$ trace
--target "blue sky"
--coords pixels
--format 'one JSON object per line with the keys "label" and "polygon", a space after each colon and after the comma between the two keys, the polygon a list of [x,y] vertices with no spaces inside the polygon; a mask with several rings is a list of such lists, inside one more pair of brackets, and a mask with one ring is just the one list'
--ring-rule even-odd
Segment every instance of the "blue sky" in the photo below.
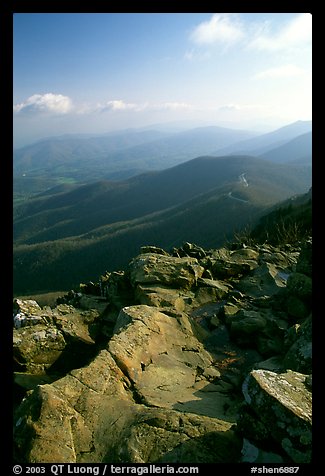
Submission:
{"label": "blue sky", "polygon": [[311,119],[311,48],[311,15],[307,13],[210,13],[132,13],[72,13],[22,14],[14,14],[14,145],[20,146],[43,137],[68,133],[104,133],[112,130],[178,121],[191,121],[249,129],[271,129],[294,121]]}

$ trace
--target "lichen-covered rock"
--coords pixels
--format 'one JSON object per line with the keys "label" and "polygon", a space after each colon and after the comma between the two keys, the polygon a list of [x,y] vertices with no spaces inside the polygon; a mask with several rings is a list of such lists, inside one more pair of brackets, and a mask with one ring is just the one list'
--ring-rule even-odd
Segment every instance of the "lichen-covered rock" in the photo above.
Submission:
{"label": "lichen-covered rock", "polygon": [[238,283],[237,288],[244,293],[255,298],[267,295],[267,296],[271,296],[279,292],[280,289],[286,287],[286,280],[280,272],[279,273],[280,269],[270,263],[264,263],[258,267],[248,276],[243,279]]}
{"label": "lichen-covered rock", "polygon": [[242,259],[234,259],[229,253],[229,257],[225,257],[221,255],[217,258],[213,257],[212,262],[212,270],[213,276],[219,279],[225,279],[233,277],[241,277],[248,274],[251,270],[255,269],[258,265],[254,260]]}
{"label": "lichen-covered rock", "polygon": [[[307,376],[290,370],[285,373],[278,374],[270,371],[258,369],[253,371],[248,375],[243,384],[243,392],[245,400],[254,413],[257,424],[264,428],[265,439],[270,438],[277,442],[292,460],[297,463],[307,463],[311,461],[312,423],[312,398],[310,390],[305,382]],[[254,427],[250,427],[249,432],[254,433]],[[261,432],[256,431],[261,440]],[[254,421],[250,420],[250,425],[254,425]]]}
{"label": "lichen-covered rock", "polygon": [[16,457],[18,461],[35,463],[46,462],[58,463],[93,462],[105,461],[113,447],[121,429],[131,414],[132,393],[124,390],[128,383],[123,374],[107,351],[103,350],[89,366],[73,371],[65,377],[54,382],[50,385],[40,385],[24,399],[15,416],[15,423],[14,432]]}
{"label": "lichen-covered rock", "polygon": [[219,301],[225,298],[232,288],[232,286],[219,280],[215,280],[207,278],[199,278],[197,284],[198,284],[198,288],[195,294],[195,298],[198,302],[198,304],[203,304],[208,302]]}
{"label": "lichen-covered rock", "polygon": [[178,288],[189,289],[202,275],[204,271],[204,267],[200,266],[196,258],[188,258],[190,257],[178,258],[154,254],[141,254],[132,260],[129,265],[130,277],[132,285],[135,286],[138,284],[158,284]]}
{"label": "lichen-covered rock", "polygon": [[97,310],[93,309],[82,311],[66,305],[62,304],[53,310],[53,319],[57,327],[69,341],[80,341],[89,344],[94,344],[98,329],[96,325],[99,317],[99,313]]}
{"label": "lichen-covered rock", "polygon": [[176,412],[172,410],[152,409],[148,411],[141,412],[135,420],[122,436],[120,460],[124,462],[132,461],[138,463],[150,462],[167,463],[181,462],[186,463],[218,463],[226,461],[239,461],[241,440],[227,422],[197,415]]}
{"label": "lichen-covered rock", "polygon": [[48,385],[40,385],[23,401],[15,415],[15,439],[17,460],[23,462],[78,462],[97,462],[136,463],[159,462],[219,462],[238,461],[240,457],[241,439],[234,431],[235,410],[230,411],[225,409],[229,396],[218,391],[213,382],[220,374],[214,366],[213,359],[196,337],[191,324],[186,316],[170,317],[152,307],[141,305],[124,308],[117,321],[114,335],[107,347],[85,367],[71,371],[68,375]]}
{"label": "lichen-covered rock", "polygon": [[15,302],[17,327],[14,331],[15,385],[19,392],[31,389],[14,413],[16,462],[137,463],[160,462],[164,463],[239,462],[292,463],[309,462],[311,450],[311,316],[311,247],[308,243],[299,257],[298,247],[248,246],[237,245],[231,249],[205,250],[189,242],[169,253],[159,248],[147,246],[142,248],[142,253],[131,261],[126,271],[105,272],[98,283],[90,283],[82,288],[84,292],[70,291],[55,309],[42,309],[35,303]]}
{"label": "lichen-covered rock", "polygon": [[31,299],[24,300],[16,298],[13,302],[13,308],[14,312],[18,313],[22,313],[26,315],[32,315],[41,311],[41,308],[38,303],[34,300],[29,300]]}
{"label": "lichen-covered rock", "polygon": [[150,253],[158,254],[166,256],[170,256],[168,255],[170,254],[163,249],[159,247],[155,246],[146,245],[141,247],[141,254],[145,254]]}
{"label": "lichen-covered rock", "polygon": [[54,326],[42,324],[37,324],[31,327],[25,327],[18,329],[14,329],[13,334],[13,355],[15,364],[18,369],[22,369],[30,373],[35,373],[42,374],[57,361],[66,347],[67,344],[62,333]]}
{"label": "lichen-covered rock", "polygon": [[[115,360],[131,381],[138,394],[147,405],[178,409],[182,411],[188,411],[210,416],[220,416],[220,404],[226,401],[216,392],[205,392],[204,388],[210,386],[213,391],[213,385],[209,383],[209,372],[204,377],[204,372],[213,367],[213,358],[195,336],[190,322],[186,316],[171,317],[151,307],[143,305],[124,308],[120,313],[114,331],[114,335],[110,341],[108,347]],[[195,383],[202,381],[199,388]]]}
{"label": "lichen-covered rock", "polygon": [[13,330],[13,352],[15,371],[24,371],[28,374],[43,374],[50,371],[59,373],[67,371],[72,366],[82,365],[92,352],[100,329],[100,311],[93,309],[85,310],[77,309],[68,304],[60,304],[56,307],[43,309],[34,301],[15,300],[14,309],[25,312],[22,324]]}
{"label": "lichen-covered rock", "polygon": [[13,315],[14,327],[17,329],[27,326],[31,326],[48,322],[51,323],[51,311],[49,316],[48,310],[42,310],[38,303],[34,300],[30,300],[14,299],[13,304]]}
{"label": "lichen-covered rock", "polygon": [[159,308],[174,308],[177,312],[181,312],[185,310],[187,303],[192,302],[194,298],[194,294],[190,291],[185,292],[181,290],[174,289],[167,287],[148,284],[149,285],[138,284],[135,290],[135,297],[136,301],[142,304],[151,306]]}
{"label": "lichen-covered rock", "polygon": [[282,249],[266,244],[261,246],[257,246],[259,253],[259,258],[258,260],[259,264],[268,263],[274,264],[274,265],[283,270],[283,272],[289,273],[293,271],[293,268],[296,264],[299,257],[300,252],[296,250],[290,248]]}

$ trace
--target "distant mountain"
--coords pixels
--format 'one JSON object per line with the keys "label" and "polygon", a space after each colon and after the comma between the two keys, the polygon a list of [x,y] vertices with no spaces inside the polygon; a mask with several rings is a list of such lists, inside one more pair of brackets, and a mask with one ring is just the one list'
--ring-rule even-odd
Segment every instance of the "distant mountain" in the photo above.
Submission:
{"label": "distant mountain", "polygon": [[143,175],[118,183],[103,181],[76,188],[67,192],[56,191],[51,197],[45,194],[29,201],[16,209],[14,228],[16,242],[14,248],[14,288],[16,292],[68,289],[78,284],[78,280],[93,280],[106,270],[121,269],[143,244],[151,244],[168,248],[181,245],[183,241],[192,241],[204,247],[219,246],[237,230],[246,225],[255,223],[268,207],[295,194],[305,192],[311,185],[311,168],[272,163],[256,158],[244,156],[229,157],[201,157],[167,170]]}
{"label": "distant mountain", "polygon": [[32,192],[35,184],[35,194],[45,189],[50,180],[52,187],[66,181],[84,183],[101,179],[122,180],[150,170],[161,170],[181,163],[201,155],[206,155],[217,149],[255,135],[251,132],[211,126],[198,128],[177,133],[167,133],[152,130],[140,131],[127,131],[96,137],[63,137],[49,139],[14,151],[13,169],[14,173],[14,181],[19,180],[18,190],[21,197],[24,193],[24,184],[26,184],[25,190],[27,195]]}
{"label": "distant mountain", "polygon": [[262,158],[273,162],[282,163],[291,163],[311,165],[312,159],[312,132],[308,132],[299,136],[288,142],[283,145],[269,151],[261,155]]}
{"label": "distant mountain", "polygon": [[278,147],[303,134],[312,132],[312,121],[298,121],[278,129],[269,133],[263,134],[253,138],[242,141],[218,151],[218,154],[226,155],[231,154],[243,154],[243,153],[254,156],[258,156]]}
{"label": "distant mountain", "polygon": [[149,171],[166,169],[203,155],[236,155],[240,154],[258,156],[281,146],[300,135],[310,132],[312,125],[311,121],[299,121],[267,134],[259,134],[248,131],[214,126],[200,127],[175,133],[157,130],[127,130],[104,135],[95,136],[83,135],[64,136],[47,139],[14,151],[13,171],[14,175],[14,197],[16,202],[60,184],[87,183],[103,179],[118,181]]}
{"label": "distant mountain", "polygon": [[16,207],[14,215],[14,239],[21,242],[32,243],[57,239],[84,233],[103,225],[120,221],[131,220],[159,210],[162,210],[181,203],[224,184],[236,181],[241,174],[245,174],[246,180],[253,183],[257,180],[265,180],[268,188],[272,187],[275,200],[283,197],[282,190],[287,190],[288,196],[301,191],[310,186],[309,172],[305,173],[298,168],[294,170],[289,167],[276,167],[268,162],[243,156],[217,158],[208,157],[199,158],[160,172],[153,172],[137,176],[121,182],[102,181],[76,187],[66,192],[51,195],[47,192]]}
{"label": "distant mountain", "polygon": [[98,136],[79,135],[67,135],[46,139],[24,147],[14,150],[14,174],[31,173],[35,173],[35,171],[47,170],[48,171],[60,166],[65,166],[78,165],[81,167],[93,160],[104,159],[111,153],[134,146],[159,139],[169,134],[153,130],[136,131],[130,130],[117,132]]}

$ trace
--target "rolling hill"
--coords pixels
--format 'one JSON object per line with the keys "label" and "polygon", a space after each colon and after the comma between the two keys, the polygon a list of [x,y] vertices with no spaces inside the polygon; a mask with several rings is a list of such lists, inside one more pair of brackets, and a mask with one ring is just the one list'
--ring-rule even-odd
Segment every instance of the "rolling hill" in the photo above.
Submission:
{"label": "rolling hill", "polygon": [[303,134],[280,146],[265,153],[260,155],[263,159],[278,163],[290,163],[300,164],[311,165],[312,161],[312,131],[307,133]]}
{"label": "rolling hill", "polygon": [[142,245],[150,244],[166,248],[181,245],[183,241],[192,241],[204,247],[219,246],[236,231],[248,224],[252,224],[272,205],[293,195],[306,192],[311,187],[311,167],[302,167],[284,164],[275,164],[268,161],[246,156],[228,157],[200,157],[164,171],[146,174],[118,183],[104,181],[79,187],[67,192],[58,191],[52,195],[44,194],[18,207],[15,219],[14,274],[14,288],[16,293],[47,290],[69,289],[82,281],[95,279],[106,270],[123,268]]}
{"label": "rolling hill", "polygon": [[28,244],[82,234],[106,224],[134,219],[184,202],[202,193],[207,192],[227,183],[235,182],[241,174],[245,174],[247,180],[252,183],[256,180],[265,180],[268,185],[266,191],[272,186],[273,200],[283,199],[282,190],[287,190],[287,196],[299,193],[310,186],[310,173],[303,168],[293,168],[282,166],[275,167],[272,163],[243,156],[213,158],[209,157],[201,157],[163,171],[144,174],[120,182],[100,181],[74,188],[70,191],[50,195],[46,193],[26,202],[15,209],[14,222],[14,241]]}
{"label": "rolling hill", "polygon": [[[96,137],[61,137],[49,139],[15,150],[13,163],[14,181],[18,180],[18,185],[13,185],[22,198],[25,190],[27,195],[32,193],[35,184],[34,193],[39,193],[50,186],[54,186],[63,182],[82,183],[103,179],[120,180],[136,175],[145,171],[164,169],[181,163],[201,155],[206,155],[217,149],[254,135],[252,132],[224,128],[215,126],[198,128],[176,133],[169,133],[152,130],[137,130],[127,131]],[[48,185],[49,179],[53,182]]]}
{"label": "rolling hill", "polygon": [[297,121],[293,123],[280,128],[274,131],[249,139],[233,144],[230,146],[218,151],[218,154],[228,155],[229,154],[245,154],[253,156],[259,156],[271,150],[281,146],[295,138],[304,134],[312,132],[312,121]]}

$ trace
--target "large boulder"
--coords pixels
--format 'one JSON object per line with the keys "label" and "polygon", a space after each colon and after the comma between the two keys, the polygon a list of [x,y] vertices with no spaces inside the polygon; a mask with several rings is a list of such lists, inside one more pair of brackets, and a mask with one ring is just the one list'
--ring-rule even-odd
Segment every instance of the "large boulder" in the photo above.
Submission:
{"label": "large boulder", "polygon": [[17,462],[136,463],[160,462],[165,463],[238,462],[297,463],[310,461],[311,427],[311,290],[310,262],[311,249],[307,246],[295,269],[299,253],[295,247],[275,248],[267,244],[206,251],[186,242],[183,247],[168,253],[159,248],[147,246],[130,263],[127,271],[107,272],[101,276],[99,284],[89,283],[90,294],[70,292],[56,309],[42,309],[34,302],[15,301],[14,353],[17,364],[15,378],[16,388],[31,389],[15,412],[15,446]]}
{"label": "large boulder", "polygon": [[130,262],[129,269],[131,282],[134,287],[138,284],[158,284],[178,288],[189,289],[202,276],[204,269],[198,262],[196,258],[187,257],[179,258],[157,254],[148,253],[139,255]]}
{"label": "large boulder", "polygon": [[22,300],[24,299],[15,298],[13,302],[13,306],[14,314],[17,313],[22,313],[26,315],[31,315],[39,313],[40,310],[41,312],[41,308],[39,305],[35,300],[28,299]]}
{"label": "large boulder", "polygon": [[286,286],[286,276],[281,273],[281,268],[276,267],[273,263],[263,263],[258,267],[248,276],[247,276],[238,283],[237,288],[242,292],[254,298],[259,297],[266,296],[271,296],[277,293]]}
{"label": "large boulder", "polygon": [[16,329],[27,326],[32,326],[38,324],[47,323],[51,323],[51,310],[46,309],[42,309],[36,301],[28,299],[24,300],[16,298],[13,302],[13,322]]}
{"label": "large boulder", "polygon": [[254,250],[245,250],[245,249],[233,251],[233,252],[224,248],[220,248],[219,250],[215,250],[212,254],[206,261],[207,267],[211,269],[213,276],[218,279],[226,279],[245,276],[251,271],[258,267],[256,259],[259,253],[255,253]]}
{"label": "large boulder", "polygon": [[[15,371],[23,371],[29,374],[43,374],[50,371],[61,373],[85,362],[93,351],[100,328],[100,313],[97,309],[81,310],[67,304],[60,304],[53,309],[49,308],[42,309],[34,300],[21,300],[15,299],[14,304],[14,309],[13,352]],[[17,316],[21,317],[17,326]]]}
{"label": "large boulder", "polygon": [[143,305],[125,308],[121,311],[117,321],[113,336],[109,343],[108,347],[114,359],[131,381],[137,393],[147,405],[178,409],[214,417],[222,417],[221,409],[226,397],[220,397],[210,380],[215,380],[220,374],[213,364],[214,360],[212,355],[205,350],[203,345],[196,337],[191,323],[185,314],[178,317],[171,317],[151,307]]}
{"label": "large boulder", "polygon": [[201,305],[210,302],[220,301],[226,297],[231,290],[232,286],[222,281],[206,278],[199,278],[198,283],[198,288],[195,294],[195,299],[199,305]]}
{"label": "large boulder", "polygon": [[14,329],[13,334],[13,356],[16,369],[25,371],[34,374],[42,374],[54,364],[59,358],[66,347],[67,343],[61,331],[54,326],[42,324],[37,324],[33,326]]}
{"label": "large boulder", "polygon": [[228,422],[189,413],[182,413],[170,410],[152,408],[140,413],[122,435],[120,446],[120,460],[124,462],[130,461],[140,463],[147,462],[170,463],[219,463],[239,460],[241,439],[236,434]]}
{"label": "large boulder", "polygon": [[229,396],[218,391],[214,382],[220,375],[214,364],[214,360],[196,337],[189,319],[184,315],[173,317],[164,314],[155,308],[143,305],[123,308],[116,323],[115,332],[106,349],[101,350],[89,365],[72,371],[64,377],[50,384],[40,385],[24,399],[15,415],[15,444],[16,458],[21,462],[83,463],[100,462],[133,463],[162,462],[178,462],[182,463],[239,461],[242,441],[235,432],[236,409],[229,411]]}
{"label": "large boulder", "polygon": [[261,369],[251,371],[243,383],[243,393],[247,404],[250,410],[249,417],[243,416],[241,429],[248,437],[260,442],[272,440],[278,444],[280,449],[286,453],[294,463],[307,463],[311,461],[312,423],[312,398],[308,376],[291,370],[281,374]]}
{"label": "large boulder", "polygon": [[160,308],[171,308],[179,312],[181,312],[185,310],[188,304],[192,303],[194,298],[194,293],[190,291],[185,291],[164,286],[160,286],[151,284],[138,284],[135,291],[135,298],[138,303]]}
{"label": "large boulder", "polygon": [[76,309],[72,306],[64,304],[60,304],[52,311],[53,315],[53,320],[58,329],[60,329],[68,341],[78,341],[93,345],[98,332],[99,311],[95,309],[84,310]]}

